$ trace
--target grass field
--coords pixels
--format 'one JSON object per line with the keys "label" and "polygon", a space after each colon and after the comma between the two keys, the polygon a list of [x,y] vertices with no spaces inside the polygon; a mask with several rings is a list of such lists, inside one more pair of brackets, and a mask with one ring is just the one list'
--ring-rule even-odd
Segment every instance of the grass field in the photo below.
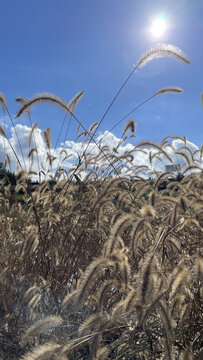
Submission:
{"label": "grass field", "polygon": [[[62,164],[55,169],[49,128],[44,132],[49,168],[46,179],[42,181],[43,170],[40,166],[34,134],[36,126],[31,119],[31,107],[40,102],[49,102],[61,107],[75,118],[74,109],[83,93],[79,93],[69,105],[53,95],[45,94],[39,95],[29,100],[19,99],[21,106],[18,117],[27,112],[32,129],[30,133],[29,171],[23,168],[24,155],[15,154],[19,168],[15,186],[3,181],[0,197],[0,313],[1,317],[0,334],[0,359],[49,360],[116,359],[120,360],[167,359],[201,359],[202,343],[203,288],[202,283],[203,268],[202,247],[203,225],[203,183],[202,170],[203,146],[193,152],[185,137],[166,137],[159,145],[146,140],[138,144],[130,151],[120,156],[119,147],[127,138],[133,137],[136,125],[132,119],[128,120],[124,128],[120,143],[113,151],[95,142],[95,133],[112,105],[129,79],[130,75],[116,95],[100,121],[94,124],[87,131],[79,121],[78,130],[78,139],[83,137],[85,149],[71,169],[65,169]],[[189,61],[181,51],[173,47],[167,46],[156,50],[152,49],[140,58],[137,68],[160,56],[172,56],[178,60],[188,63]],[[182,158],[181,172],[156,171],[154,166],[155,161],[174,164],[171,154]],[[149,146],[149,167],[133,164],[135,153],[143,154]],[[182,89],[169,87],[160,90],[155,96],[170,92],[180,92]],[[182,148],[178,151],[172,147],[174,138],[182,142]],[[7,110],[5,99],[1,96],[2,109]],[[87,144],[92,144],[99,150],[91,152]],[[0,134],[9,142],[3,126]],[[34,187],[31,183],[33,177],[38,180]],[[10,160],[5,156],[7,167]],[[64,160],[69,155],[64,152]]]}

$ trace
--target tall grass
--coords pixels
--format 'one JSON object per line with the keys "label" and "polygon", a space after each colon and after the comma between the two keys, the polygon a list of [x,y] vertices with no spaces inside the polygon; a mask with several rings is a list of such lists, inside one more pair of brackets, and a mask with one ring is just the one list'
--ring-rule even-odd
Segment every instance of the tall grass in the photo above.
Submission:
{"label": "tall grass", "polygon": [[[137,144],[133,148],[120,156],[119,148],[128,137],[134,136],[136,125],[132,118],[126,123],[119,144],[113,151],[95,140],[96,132],[113,104],[135,70],[160,56],[171,56],[187,64],[190,60],[179,50],[170,44],[148,50],[139,60],[136,66],[117,92],[101,119],[86,129],[73,112],[84,92],[79,93],[69,104],[54,95],[46,94],[37,95],[29,100],[22,100],[17,116],[27,113],[30,119],[31,129],[29,141],[29,169],[20,169],[15,192],[21,195],[20,201],[11,201],[11,186],[6,182],[2,185],[0,215],[1,250],[0,255],[0,311],[1,315],[0,338],[0,355],[5,359],[43,360],[122,359],[198,359],[201,351],[202,325],[202,283],[203,263],[201,242],[203,230],[203,210],[202,147],[192,152],[186,138],[167,136],[159,145],[148,140]],[[84,137],[84,153],[78,155],[78,163],[68,171],[65,167],[65,162],[69,155],[64,148],[62,160],[55,159],[51,144],[50,129],[43,131],[47,150],[45,157],[48,167],[47,179],[41,182],[41,174],[46,175],[47,167],[40,163],[35,135],[36,124],[32,124],[31,109],[40,102],[46,102],[59,106],[77,122],[78,138]],[[171,154],[183,159],[182,175],[164,171],[159,174],[154,167],[154,161],[173,162]],[[132,161],[137,152],[146,155],[146,147],[150,147],[149,156],[149,166],[136,164]],[[170,93],[182,93],[182,88],[168,87],[159,90],[139,106],[159,95]],[[183,148],[176,152],[171,142],[175,138],[183,142]],[[39,183],[34,186],[30,180],[34,176],[39,176]],[[53,162],[57,160],[57,172],[53,171]],[[0,133],[9,142],[3,127]],[[38,165],[38,174],[34,166],[36,160]],[[123,121],[124,116],[110,131]],[[3,96],[0,100],[5,111]],[[130,111],[127,116],[131,115],[137,108]],[[20,164],[17,152],[15,155]]]}

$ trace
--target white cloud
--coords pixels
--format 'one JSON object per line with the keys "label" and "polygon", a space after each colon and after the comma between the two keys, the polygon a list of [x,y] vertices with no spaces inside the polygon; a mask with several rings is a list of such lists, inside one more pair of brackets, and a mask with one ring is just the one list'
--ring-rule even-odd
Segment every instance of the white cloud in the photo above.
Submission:
{"label": "white cloud", "polygon": [[[108,160],[103,156],[94,143],[84,143],[81,139],[77,142],[71,141],[66,141],[55,149],[52,148],[50,152],[52,156],[56,157],[52,165],[53,174],[59,166],[67,170],[77,167],[79,156],[82,160],[80,169],[83,169],[83,174],[80,173],[81,177],[88,173],[85,167],[84,152],[90,160],[90,153],[93,158],[97,157],[96,164],[92,164],[86,165],[92,169],[96,166],[101,169],[103,169],[103,173],[107,174],[112,171],[112,166],[109,166],[109,161],[114,164],[114,168],[118,169],[120,165],[119,173],[123,175],[127,174],[133,176],[136,174],[137,166],[145,166],[154,171],[160,172],[165,170],[165,165],[170,163],[163,154],[159,154],[158,157],[154,157],[150,167],[149,154],[154,154],[160,152],[154,147],[145,145],[138,149],[131,143],[127,140],[123,144],[121,139],[106,131],[102,134],[98,135],[95,139],[108,157]],[[27,158],[30,149],[29,144],[29,137],[31,128],[17,123],[15,132],[14,128],[11,128],[11,134],[9,141],[19,158],[20,162],[23,166],[25,159],[25,165],[27,170],[31,167],[31,159]],[[198,150],[197,146],[189,141],[186,144],[190,150],[184,148],[185,144],[183,140],[179,139],[172,139],[170,143],[165,144],[164,149],[172,159],[172,163],[179,164],[184,171],[184,158],[180,154],[175,155],[174,152],[179,151],[185,153],[191,159],[191,152]],[[47,161],[47,154],[48,150],[44,142],[42,130],[38,128],[34,130],[31,147],[35,147],[35,141],[37,149],[40,166],[40,170],[42,170],[46,173],[50,167]],[[17,164],[16,158],[14,153],[6,139],[0,136],[0,161],[4,161],[4,153],[8,154],[11,162],[11,170],[16,172]],[[36,153],[34,153],[34,160],[32,166],[32,170],[38,172],[38,165]],[[127,154],[131,154],[133,158],[129,157],[127,162],[122,160],[121,157]],[[198,164],[199,157],[199,153],[196,153],[192,162]],[[24,161],[21,154],[21,150],[16,135],[16,131],[18,135],[24,157]],[[201,166],[203,169],[203,161],[201,161]],[[68,157],[62,162],[66,155]],[[116,162],[115,155],[118,157]],[[114,151],[117,147],[117,153]]]}
{"label": "white cloud", "polygon": [[0,125],[3,129],[7,129],[9,127],[7,123],[9,121],[9,117],[6,115],[3,117],[4,116],[0,117]]}

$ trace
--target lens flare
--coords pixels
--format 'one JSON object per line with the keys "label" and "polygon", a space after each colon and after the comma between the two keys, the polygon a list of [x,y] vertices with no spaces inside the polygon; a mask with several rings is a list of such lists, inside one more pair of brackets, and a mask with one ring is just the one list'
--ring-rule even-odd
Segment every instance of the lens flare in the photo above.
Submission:
{"label": "lens flare", "polygon": [[167,27],[167,26],[166,16],[162,14],[159,15],[158,15],[156,19],[153,21],[151,29],[151,32],[154,37],[161,37],[164,33]]}

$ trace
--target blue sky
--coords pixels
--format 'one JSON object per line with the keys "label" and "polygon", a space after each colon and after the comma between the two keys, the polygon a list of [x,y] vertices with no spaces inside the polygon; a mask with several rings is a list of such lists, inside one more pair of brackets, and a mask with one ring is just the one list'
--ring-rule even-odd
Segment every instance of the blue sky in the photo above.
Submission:
{"label": "blue sky", "polygon": [[[19,107],[14,98],[20,96],[29,98],[38,93],[47,92],[52,93],[68,101],[78,92],[84,89],[85,93],[76,110],[76,115],[87,129],[93,122],[99,121],[113,97],[142,54],[155,44],[160,43],[172,44],[181,48],[191,61],[189,66],[170,58],[155,59],[133,75],[100,127],[101,133],[109,129],[128,112],[163,87],[172,85],[181,87],[184,93],[180,95],[167,95],[154,98],[131,116],[137,121],[137,141],[148,139],[159,142],[167,135],[185,136],[199,147],[202,143],[203,125],[203,109],[200,102],[200,94],[203,90],[203,77],[202,73],[203,55],[202,41],[203,35],[203,0],[197,0],[66,0],[17,0],[19,1],[8,0],[1,3],[0,22],[1,44],[0,67],[0,90],[6,97],[9,110],[14,117]],[[32,110],[32,123],[37,121],[41,130],[51,126],[53,143],[56,139],[64,117],[63,112],[50,105],[39,105]],[[165,14],[169,26],[162,38],[154,39],[149,29],[154,18],[160,14]],[[67,140],[74,140],[76,125],[72,118]],[[15,120],[16,124],[28,125],[27,116]],[[114,135],[120,137],[124,124],[114,129]],[[63,135],[59,141],[63,141]]]}

